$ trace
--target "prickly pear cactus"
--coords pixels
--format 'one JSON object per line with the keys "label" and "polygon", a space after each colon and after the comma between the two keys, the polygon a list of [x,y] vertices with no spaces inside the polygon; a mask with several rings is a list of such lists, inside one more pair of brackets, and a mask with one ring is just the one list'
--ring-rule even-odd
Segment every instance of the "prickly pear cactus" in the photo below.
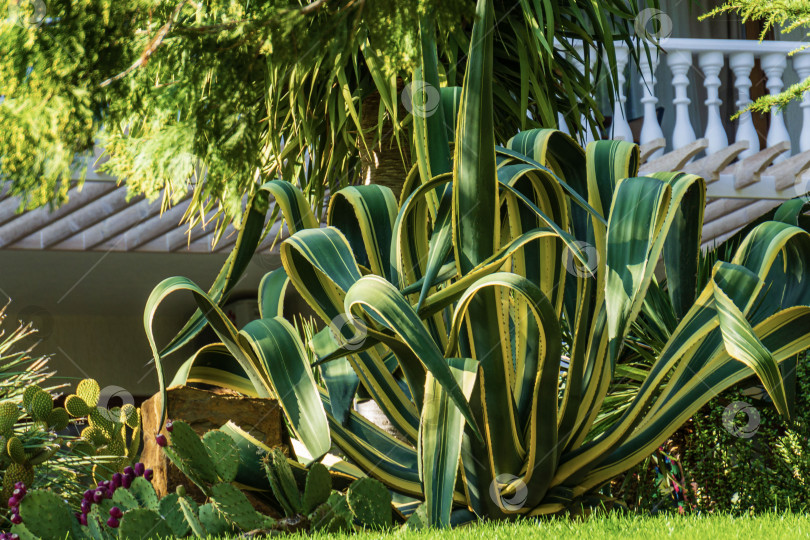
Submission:
{"label": "prickly pear cactus", "polygon": [[239,450],[231,436],[219,430],[211,430],[203,436],[202,441],[209,456],[221,481],[226,482],[231,482],[235,479],[238,469],[240,458]]}
{"label": "prickly pear cactus", "polygon": [[304,514],[309,514],[322,504],[326,503],[332,491],[332,480],[328,470],[323,464],[315,462],[310,468],[307,475],[302,501],[302,506]]}
{"label": "prickly pear cactus", "polygon": [[182,461],[186,469],[194,470],[194,476],[205,482],[213,484],[218,482],[218,474],[214,464],[205,446],[195,431],[186,422],[178,421],[173,423],[171,435],[171,447],[167,454],[174,462],[173,454]]}
{"label": "prickly pear cactus", "polygon": [[[91,379],[85,379],[78,383],[76,393],[65,397],[65,414],[75,418],[87,418],[88,426],[80,433],[84,444],[78,443],[73,445],[73,451],[89,455],[104,456],[119,456],[119,459],[103,467],[95,467],[93,471],[95,481],[107,480],[113,472],[119,472],[131,463],[139,448],[140,434],[140,410],[129,404],[108,409],[99,406],[100,389],[98,383]],[[60,409],[54,409],[48,417],[55,421],[64,422],[64,416]],[[131,436],[127,438],[127,427],[132,430]]]}
{"label": "prickly pear cactus", "polygon": [[183,537],[188,533],[190,526],[179,503],[179,498],[177,494],[171,493],[160,499],[158,512],[168,524],[172,531],[175,537]]}
{"label": "prickly pear cactus", "polygon": [[287,517],[291,517],[302,513],[303,507],[299,490],[286,456],[277,449],[271,452],[268,458],[263,461],[264,468],[273,492],[277,500],[282,507]]}
{"label": "prickly pear cactus", "polygon": [[143,477],[136,477],[132,482],[129,491],[138,502],[139,507],[157,511],[159,507],[159,501],[154,489],[150,482]]}
{"label": "prickly pear cactus", "polygon": [[166,521],[156,511],[140,508],[125,513],[120,521],[119,532],[119,537],[122,539],[170,538],[174,533]]}
{"label": "prickly pear cactus", "polygon": [[73,527],[74,522],[76,521],[69,508],[58,496],[48,491],[36,490],[27,494],[20,504],[19,512],[22,522],[31,533],[40,538],[47,539],[63,538]]}
{"label": "prickly pear cactus", "polygon": [[207,503],[199,507],[198,516],[201,523],[210,536],[215,536],[224,535],[234,530],[232,524],[227,521],[219,512],[212,503]]}
{"label": "prickly pear cactus", "polygon": [[337,512],[329,503],[320,504],[309,516],[310,528],[310,533],[337,533],[350,531],[352,528],[345,515]]}
{"label": "prickly pear cactus", "polygon": [[240,528],[246,531],[257,529],[265,526],[267,520],[272,520],[261,515],[255,510],[242,492],[230,483],[221,483],[211,487],[212,498],[215,506],[226,519]]}
{"label": "prickly pear cactus", "polygon": [[392,518],[391,495],[387,488],[380,482],[371,478],[361,478],[351,484],[346,495],[346,500],[354,518],[362,525],[374,529],[382,529],[391,526]]}

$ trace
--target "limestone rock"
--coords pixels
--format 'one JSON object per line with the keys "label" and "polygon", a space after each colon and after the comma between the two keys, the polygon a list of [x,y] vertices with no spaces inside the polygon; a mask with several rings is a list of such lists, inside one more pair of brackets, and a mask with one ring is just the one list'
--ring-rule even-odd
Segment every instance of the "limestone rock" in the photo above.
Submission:
{"label": "limestone rock", "polygon": [[[287,454],[289,447],[289,439],[283,419],[283,412],[276,399],[248,398],[226,390],[209,391],[186,386],[177,386],[167,390],[167,417],[172,420],[184,420],[201,436],[209,430],[218,429],[230,420],[270,447],[279,447]],[[160,394],[155,394],[141,405],[144,443],[141,461],[155,473],[152,482],[159,497],[175,491],[177,485],[184,485],[190,497],[199,502],[205,501],[202,492],[177,469],[164,454],[155,441],[160,409]],[[260,498],[245,491],[255,508],[266,515],[278,515],[276,511]],[[164,427],[162,433],[170,438]]]}

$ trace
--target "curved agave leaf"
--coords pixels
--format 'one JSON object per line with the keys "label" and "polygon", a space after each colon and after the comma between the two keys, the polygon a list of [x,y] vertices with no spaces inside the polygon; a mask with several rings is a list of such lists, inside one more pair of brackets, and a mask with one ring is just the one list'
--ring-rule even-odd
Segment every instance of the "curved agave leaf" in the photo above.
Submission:
{"label": "curved agave leaf", "polygon": [[[424,366],[423,370],[429,371],[448,393],[453,402],[474,431],[480,438],[480,432],[464,395],[439,350],[428,334],[414,310],[401,294],[388,282],[376,276],[367,276],[362,278],[349,290],[345,300],[346,313],[353,313],[356,308],[361,309],[385,328],[394,333],[403,346],[398,358],[416,403],[421,405],[425,378],[424,372],[413,361],[401,362],[406,356],[406,349],[413,353],[416,360]],[[388,344],[396,346],[391,339]]]}
{"label": "curved agave leaf", "polygon": [[149,344],[152,351],[157,371],[159,385],[161,392],[160,428],[165,420],[166,406],[166,389],[160,353],[155,342],[152,325],[155,313],[162,300],[172,293],[184,290],[190,292],[209,325],[217,334],[221,341],[231,354],[238,362],[252,383],[257,394],[261,397],[272,397],[272,392],[261,374],[260,368],[247,352],[242,349],[238,341],[237,330],[211,297],[189,279],[181,277],[172,277],[164,280],[154,289],[148,298],[144,313],[144,326]]}
{"label": "curved agave leaf", "polygon": [[311,456],[318,460],[330,450],[331,443],[326,416],[306,353],[296,330],[284,318],[276,317],[272,319],[261,319],[250,322],[239,333],[239,340],[250,348],[256,358],[282,407],[295,435],[304,445]]}

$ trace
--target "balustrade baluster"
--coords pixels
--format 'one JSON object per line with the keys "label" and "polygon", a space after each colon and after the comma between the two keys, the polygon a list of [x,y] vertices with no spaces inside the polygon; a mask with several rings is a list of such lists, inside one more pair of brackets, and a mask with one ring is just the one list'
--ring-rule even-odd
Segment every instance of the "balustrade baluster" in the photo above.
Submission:
{"label": "balustrade baluster", "polygon": [[[640,144],[648,143],[660,138],[664,138],[663,132],[658,121],[656,106],[658,99],[655,95],[654,91],[656,82],[655,72],[659,62],[659,56],[657,48],[649,46],[649,57],[643,49],[640,51],[639,58],[640,83],[642,88],[643,97],[641,98],[644,108],[643,122],[640,137]],[[664,152],[663,147],[651,154],[649,159],[653,159],[661,156]]]}
{"label": "balustrade baluster", "polygon": [[[750,89],[752,85],[750,74],[754,64],[754,53],[742,52],[731,54],[729,65],[735,76],[735,87],[738,93],[737,107],[740,111],[750,103]],[[757,153],[760,149],[758,137],[750,111],[744,111],[738,118],[738,123],[735,137],[735,141],[748,141],[749,148],[740,154],[739,159],[743,159]]]}
{"label": "balustrade baluster", "polygon": [[[761,60],[762,69],[767,77],[766,87],[772,96],[781,92],[783,87],[783,83],[782,76],[787,65],[786,55],[782,53],[771,53],[763,56]],[[772,107],[770,114],[770,126],[766,141],[768,147],[773,147],[783,141],[791,142],[785,123],[783,112],[776,107]],[[778,156],[774,161],[775,163],[785,160],[790,156],[790,152],[786,152]]]}
{"label": "balustrade baluster", "polygon": [[[804,152],[810,150],[810,91],[804,93],[803,99],[800,105],[803,115],[803,119],[802,128],[799,140],[799,152]],[[793,67],[797,74],[800,82],[810,78],[810,52],[801,52],[793,56]]]}
{"label": "balustrade baluster", "polygon": [[611,125],[611,139],[622,139],[629,142],[633,142],[633,135],[626,117],[626,92],[624,87],[626,80],[624,72],[629,58],[629,49],[626,44],[622,43],[615,46],[616,65],[617,73],[618,85],[613,117]]}
{"label": "balustrade baluster", "polygon": [[708,141],[709,145],[705,152],[708,156],[728,147],[728,139],[719,110],[722,101],[719,97],[719,88],[721,84],[719,74],[724,64],[724,55],[720,52],[706,52],[699,55],[698,63],[704,75],[704,83],[707,93],[705,104],[707,108],[707,122],[704,136]]}
{"label": "balustrade baluster", "polygon": [[687,88],[689,84],[688,72],[692,64],[692,56],[690,51],[671,51],[667,57],[667,63],[673,75],[672,82],[675,93],[673,101],[675,108],[675,123],[672,138],[673,149],[679,149],[695,141],[696,137],[689,114],[689,108],[690,100],[687,96]]}

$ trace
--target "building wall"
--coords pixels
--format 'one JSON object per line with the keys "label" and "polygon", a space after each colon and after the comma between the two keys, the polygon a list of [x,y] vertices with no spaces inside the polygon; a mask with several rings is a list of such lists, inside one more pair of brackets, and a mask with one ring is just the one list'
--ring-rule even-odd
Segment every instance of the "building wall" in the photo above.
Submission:
{"label": "building wall", "polygon": [[[11,297],[4,329],[11,330],[18,318],[34,323],[41,331],[35,353],[52,355],[51,366],[65,382],[73,385],[83,377],[95,377],[102,386],[117,385],[138,398],[152,395],[157,389],[157,378],[143,326],[143,310],[150,292],[164,278],[176,275],[187,276],[207,290],[224,262],[226,255],[18,251],[0,250],[0,303]],[[155,321],[155,331],[158,345],[166,344],[197,307],[189,293],[174,293],[158,311]],[[264,273],[280,265],[277,255],[257,255],[236,288],[233,297],[255,297],[259,282]],[[171,380],[174,370],[187,356],[188,351],[181,351],[165,365],[167,380]]]}

